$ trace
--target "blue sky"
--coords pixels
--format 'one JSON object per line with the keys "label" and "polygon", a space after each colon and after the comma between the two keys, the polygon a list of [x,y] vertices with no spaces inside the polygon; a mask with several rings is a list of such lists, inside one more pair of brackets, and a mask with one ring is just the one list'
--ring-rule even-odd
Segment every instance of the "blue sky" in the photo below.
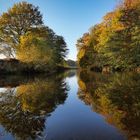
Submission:
{"label": "blue sky", "polygon": [[[112,11],[115,7],[117,0],[23,0],[38,6],[43,16],[44,23],[55,31],[57,35],[62,35],[67,43],[69,50],[68,58],[75,60],[76,60],[77,50],[75,45],[78,38],[82,36],[83,34],[84,33],[88,31],[90,27],[98,23],[102,20],[102,18],[107,12]],[[0,14],[3,12],[7,11],[8,8],[12,7],[13,4],[22,0],[0,0]]]}

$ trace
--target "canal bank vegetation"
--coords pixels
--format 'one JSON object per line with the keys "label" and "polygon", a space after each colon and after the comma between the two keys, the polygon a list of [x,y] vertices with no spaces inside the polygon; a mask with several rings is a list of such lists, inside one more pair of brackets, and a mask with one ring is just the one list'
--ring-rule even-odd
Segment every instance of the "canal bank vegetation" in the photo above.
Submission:
{"label": "canal bank vegetation", "polygon": [[0,72],[11,72],[9,73],[25,71],[44,72],[56,72],[59,67],[64,67],[65,58],[67,54],[68,51],[66,43],[63,37],[58,35],[51,29],[48,26],[44,25],[41,13],[40,14],[39,8],[33,5],[26,2],[20,2],[16,4],[6,12],[3,13],[0,17],[0,55],[2,56],[6,56],[7,59],[3,60],[0,61]]}
{"label": "canal bank vegetation", "polygon": [[98,24],[93,27],[91,27],[90,31],[86,33],[77,41],[78,55],[77,54],[79,66],[83,69],[88,69],[96,71],[108,71],[108,72],[113,70],[117,71],[132,70],[140,71],[140,1],[138,0],[123,0],[115,9],[114,11],[107,13],[104,17],[102,22]]}

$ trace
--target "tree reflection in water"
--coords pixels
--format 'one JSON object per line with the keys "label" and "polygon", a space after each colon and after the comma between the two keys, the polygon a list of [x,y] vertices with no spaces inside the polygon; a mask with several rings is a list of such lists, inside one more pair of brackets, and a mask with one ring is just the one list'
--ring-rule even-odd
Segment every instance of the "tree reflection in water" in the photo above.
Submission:
{"label": "tree reflection in water", "polygon": [[[22,84],[15,88],[4,88],[7,90],[1,91],[0,96],[0,124],[6,129],[4,130],[13,134],[15,138],[24,139],[34,139],[38,137],[43,137],[43,130],[45,129],[45,125],[46,117],[52,114],[50,114],[59,104],[63,104],[67,97],[68,86],[63,78],[65,78],[61,75],[59,76],[60,75],[48,78],[44,78],[40,77],[38,78],[34,78],[30,81],[23,79],[21,81]],[[17,81],[18,83],[19,85],[19,81]],[[15,81],[15,76],[14,79]],[[22,82],[25,81],[27,82]]]}
{"label": "tree reflection in water", "polygon": [[114,125],[118,128],[126,135],[128,139],[132,140],[133,139],[140,139],[140,74],[132,73],[122,73],[124,74],[118,73],[107,75],[105,75],[97,73],[92,73],[84,71],[79,73],[79,79],[78,81],[79,85],[79,89],[78,94],[79,98],[92,107],[94,111],[105,116],[107,122]]}

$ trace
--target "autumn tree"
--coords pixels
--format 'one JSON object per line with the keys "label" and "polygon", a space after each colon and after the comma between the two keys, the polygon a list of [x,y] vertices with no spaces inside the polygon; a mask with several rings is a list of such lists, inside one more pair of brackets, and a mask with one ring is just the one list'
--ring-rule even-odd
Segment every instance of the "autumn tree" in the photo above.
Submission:
{"label": "autumn tree", "polygon": [[[35,6],[26,2],[20,2],[16,4],[6,12],[1,15],[0,18],[0,42],[3,44],[7,44],[8,46],[8,48],[12,48],[11,50],[9,49],[11,56],[16,53],[16,49],[18,44],[19,44],[20,40],[20,36],[25,34],[30,28],[43,24],[42,17],[42,16],[39,10],[38,11],[38,7]],[[1,45],[0,47],[2,48],[3,46]]]}
{"label": "autumn tree", "polygon": [[20,37],[20,43],[17,48],[17,58],[21,61],[27,63],[31,66],[33,66],[35,70],[42,71],[55,70],[55,69],[58,65],[62,65],[63,59],[64,61],[65,55],[67,50],[65,41],[64,40],[61,36],[57,36],[51,29],[45,26],[40,27],[34,28],[33,28],[29,30],[26,34]]}
{"label": "autumn tree", "polygon": [[130,69],[128,70],[134,69],[140,66],[140,39],[139,35],[140,31],[140,26],[139,22],[140,18],[140,1],[138,0],[124,0],[118,7],[111,12],[107,13],[104,17],[102,22],[99,24],[91,28],[91,30],[86,34],[88,34],[88,38],[87,40],[85,35],[77,41],[78,43],[77,48],[79,49],[78,58],[79,63],[80,67],[86,68],[90,68],[95,67],[102,68],[105,66],[107,66],[114,70],[123,70]]}
{"label": "autumn tree", "polygon": [[45,70],[46,71],[56,70],[58,66],[63,66],[63,63],[68,51],[66,42],[65,41],[63,37],[61,36],[56,35],[54,31],[47,26],[43,25],[42,16],[38,8],[38,7],[35,6],[26,2],[20,2],[16,4],[6,12],[1,15],[0,20],[0,54],[4,54],[7,57],[15,57],[21,61],[27,63],[31,69],[33,69],[39,71]]}

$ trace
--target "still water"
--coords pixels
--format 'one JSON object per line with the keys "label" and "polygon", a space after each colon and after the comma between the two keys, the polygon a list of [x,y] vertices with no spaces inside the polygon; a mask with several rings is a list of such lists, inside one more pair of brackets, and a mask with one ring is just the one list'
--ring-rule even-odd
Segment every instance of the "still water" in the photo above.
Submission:
{"label": "still water", "polygon": [[105,74],[82,71],[84,72],[68,71],[66,73],[54,75],[55,76],[48,77],[44,75],[36,76],[6,76],[0,77],[0,140],[70,140],[140,140],[140,74],[132,73],[123,73]]}

